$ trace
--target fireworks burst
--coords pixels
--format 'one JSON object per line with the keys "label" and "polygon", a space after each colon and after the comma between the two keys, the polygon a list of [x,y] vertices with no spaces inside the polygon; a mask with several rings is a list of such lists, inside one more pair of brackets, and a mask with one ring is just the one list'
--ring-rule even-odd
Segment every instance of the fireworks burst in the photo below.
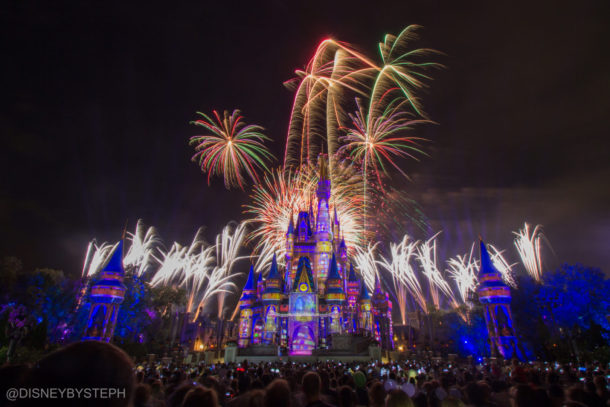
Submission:
{"label": "fireworks burst", "polygon": [[405,235],[399,244],[390,243],[390,260],[385,259],[382,255],[378,263],[390,272],[401,315],[403,325],[405,325],[407,320],[407,295],[410,295],[420,307],[424,313],[428,313],[426,299],[421,286],[415,272],[412,262],[416,255],[418,241],[410,241],[409,236]]}
{"label": "fireworks burst", "polygon": [[[286,231],[292,217],[297,215],[299,210],[305,210],[309,205],[317,187],[318,177],[316,167],[312,166],[302,167],[300,171],[280,170],[267,174],[261,184],[254,185],[254,190],[251,196],[251,204],[245,206],[247,213],[251,214],[254,227],[248,239],[257,241],[257,253],[263,254],[264,245],[268,245],[266,250],[272,250],[278,254],[278,259],[282,259],[285,255],[286,247]],[[331,177],[332,198],[331,207],[337,211],[341,224],[341,229],[347,245],[351,248],[362,243],[363,237],[361,219],[362,213],[361,197],[356,186],[361,185],[361,179],[350,164],[345,162],[337,162],[335,166],[335,170]]]}
{"label": "fireworks burst", "polygon": [[228,280],[235,276],[231,272],[233,267],[236,262],[247,257],[238,257],[239,251],[242,247],[246,232],[246,223],[244,222],[236,226],[230,225],[225,226],[221,234],[217,235],[216,240],[216,257],[218,264],[217,270],[213,270],[218,274],[214,275],[214,281],[218,281],[219,285],[222,289],[218,291],[217,300],[218,298],[218,317],[221,318],[224,307],[224,302],[226,294],[232,291],[227,290],[236,286]]}
{"label": "fireworks burst", "polygon": [[371,244],[370,242],[366,249],[356,247],[356,253],[353,259],[363,278],[364,282],[369,290],[369,292],[373,292],[375,287],[375,283],[378,277],[377,262],[375,259],[375,251],[379,243]]}
{"label": "fireworks burst", "polygon": [[377,110],[384,110],[384,99],[392,100],[399,96],[407,102],[409,109],[419,116],[425,117],[418,99],[414,94],[415,90],[425,86],[424,80],[432,79],[424,73],[429,68],[442,66],[433,62],[419,62],[418,59],[436,52],[428,49],[410,49],[411,43],[417,39],[416,32],[420,26],[409,26],[396,36],[387,34],[379,47],[382,61],[380,65],[358,52],[348,44],[330,39],[322,41],[305,69],[297,72],[297,79],[288,82],[290,86],[296,89],[296,93],[291,114],[284,161],[285,167],[313,163],[323,148],[319,142],[326,143],[326,150],[331,157],[338,149],[339,145],[337,129],[343,128],[347,117],[345,100],[353,101],[355,96],[368,100],[371,123],[378,117],[384,116]]}
{"label": "fireworks burst", "polygon": [[207,173],[208,186],[212,175],[223,175],[225,187],[229,188],[236,185],[243,190],[245,182],[243,171],[254,182],[260,182],[256,171],[261,168],[268,171],[265,161],[274,157],[262,143],[270,139],[262,133],[264,129],[257,125],[245,125],[242,121],[242,117],[239,110],[234,110],[231,116],[226,110],[222,119],[217,111],[213,111],[213,118],[203,113],[197,112],[204,118],[191,122],[207,130],[208,134],[191,137],[190,144],[194,144],[196,152],[191,160],[198,161],[202,171]]}
{"label": "fireworks burst", "polygon": [[458,288],[458,291],[463,302],[466,303],[469,301],[471,293],[474,293],[477,287],[478,283],[477,273],[478,265],[477,261],[473,257],[473,255],[475,244],[473,243],[469,254],[459,255],[447,261],[449,267],[448,272],[455,282]]}
{"label": "fireworks burst", "polygon": [[524,228],[519,230],[518,232],[513,232],[516,236],[514,243],[525,267],[530,276],[537,282],[541,282],[543,270],[540,249],[540,240],[542,236],[541,225],[536,225],[530,235],[529,231],[530,225],[525,223]]}
{"label": "fireworks burst", "polygon": [[140,276],[145,273],[148,269],[155,261],[154,252],[162,243],[154,226],[146,229],[142,220],[140,218],[137,222],[135,233],[128,233],[128,238],[131,242],[129,249],[123,259],[123,264],[126,270],[129,269],[133,270],[136,275]]}
{"label": "fireworks burst", "polygon": [[98,246],[94,240],[89,243],[83,267],[82,274],[85,277],[90,277],[99,272],[109,259],[115,248],[117,247],[118,243],[112,245],[105,242]]}
{"label": "fireworks burst", "polygon": [[418,246],[417,253],[417,258],[421,266],[424,275],[427,279],[429,284],[429,290],[430,296],[434,305],[437,309],[440,309],[440,293],[444,294],[449,299],[451,306],[455,308],[459,306],[449,285],[438,268],[437,266],[436,243],[436,238],[440,232],[423,242]]}
{"label": "fireworks burst", "polygon": [[500,251],[492,245],[488,243],[488,247],[490,250],[490,254],[491,260],[493,264],[500,273],[502,278],[504,282],[511,287],[516,288],[517,286],[513,276],[512,268],[517,264],[515,263],[509,265],[503,256],[504,251]]}

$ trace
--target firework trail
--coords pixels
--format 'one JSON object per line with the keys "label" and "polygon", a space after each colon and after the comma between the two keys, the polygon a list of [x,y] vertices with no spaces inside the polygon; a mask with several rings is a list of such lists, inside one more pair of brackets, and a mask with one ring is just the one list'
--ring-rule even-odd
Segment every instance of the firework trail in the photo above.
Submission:
{"label": "firework trail", "polygon": [[76,310],[78,311],[87,292],[87,291],[91,277],[100,271],[107,262],[117,246],[118,242],[116,244],[112,245],[105,242],[98,246],[95,242],[94,238],[88,245],[81,276],[80,287],[76,302]]}
{"label": "firework trail", "polygon": [[539,283],[541,282],[543,270],[540,249],[540,241],[542,236],[541,225],[536,225],[531,234],[529,233],[530,227],[529,223],[525,223],[524,228],[519,230],[518,232],[513,232],[516,236],[514,243],[525,267],[527,271],[534,280]]}
{"label": "firework trail", "polygon": [[416,250],[418,245],[418,241],[410,241],[409,236],[405,235],[399,244],[390,243],[390,259],[385,259],[382,255],[379,264],[390,272],[401,315],[403,325],[405,325],[407,320],[407,295],[410,295],[420,307],[424,313],[428,313],[426,299],[412,264],[412,262],[416,255]]}
{"label": "firework trail", "polygon": [[82,274],[83,277],[90,277],[99,272],[109,259],[111,255],[114,251],[118,244],[118,242],[112,245],[105,242],[98,246],[94,240],[89,243],[83,267]]}
{"label": "firework trail", "polygon": [[511,287],[516,288],[517,286],[513,276],[512,268],[517,264],[515,263],[509,265],[503,256],[504,251],[500,251],[492,245],[488,243],[488,247],[490,254],[491,260],[493,264],[500,273],[503,281]]}
{"label": "firework trail", "polygon": [[123,259],[123,264],[126,270],[131,268],[138,277],[142,276],[155,261],[154,253],[157,248],[162,245],[162,241],[154,227],[146,229],[142,220],[140,218],[137,222],[135,233],[128,233],[128,238],[131,242],[129,249]]}
{"label": "firework trail", "polygon": [[449,285],[438,268],[437,266],[436,245],[436,238],[440,232],[438,232],[428,240],[420,244],[417,249],[417,257],[424,275],[427,279],[429,284],[429,290],[430,296],[434,305],[437,309],[440,309],[440,293],[444,294],[449,300],[452,307],[456,308],[459,306]]}
{"label": "firework trail", "polygon": [[427,49],[410,49],[411,42],[417,39],[416,32],[420,26],[409,26],[397,36],[387,34],[379,47],[382,63],[377,64],[348,44],[329,39],[322,41],[304,71],[297,71],[297,78],[286,83],[296,90],[290,121],[284,161],[285,167],[314,162],[321,151],[320,141],[326,142],[326,150],[331,157],[337,150],[339,145],[337,129],[342,128],[346,118],[345,101],[353,101],[354,96],[368,100],[370,117],[379,117],[378,109],[384,110],[382,101],[386,98],[392,99],[399,96],[407,101],[410,110],[420,116],[425,117],[418,99],[414,94],[415,90],[425,86],[424,81],[431,79],[425,72],[429,68],[440,67],[440,64],[432,62],[419,62],[418,59],[438,52]]}
{"label": "firework trail", "polygon": [[297,78],[286,82],[286,86],[296,91],[291,113],[284,162],[285,167],[308,165],[315,161],[322,148],[318,143],[322,139],[326,144],[326,150],[330,157],[335,153],[338,145],[337,132],[344,115],[341,101],[347,91],[366,97],[366,89],[363,78],[359,77],[358,71],[365,67],[376,68],[375,64],[364,56],[356,51],[348,44],[330,39],[326,39],[319,44],[312,58],[305,69],[296,71]]}
{"label": "firework trail", "polygon": [[361,165],[362,170],[364,210],[363,223],[366,230],[368,207],[368,185],[375,177],[377,186],[383,191],[382,175],[389,175],[386,166],[390,165],[407,178],[407,174],[398,166],[392,157],[417,158],[410,152],[424,153],[418,147],[417,143],[421,138],[400,135],[410,129],[412,125],[423,122],[422,120],[410,120],[407,113],[401,109],[404,102],[390,102],[380,116],[372,116],[374,112],[365,112],[359,101],[357,101],[358,110],[355,115],[349,115],[352,121],[352,126],[347,129],[347,135],[341,138],[345,144],[339,149],[339,153],[349,153],[352,160]]}
{"label": "firework trail", "polygon": [[[275,246],[267,240],[264,240],[259,247],[258,255],[253,254],[253,257],[256,257],[256,262],[254,262],[254,272],[258,274],[259,273],[267,273],[270,268],[274,254],[275,254],[276,250]],[[285,266],[285,256],[278,256],[277,261],[279,266]]]}
{"label": "firework trail", "polygon": [[195,145],[196,152],[191,160],[198,161],[202,171],[207,174],[208,186],[212,175],[222,175],[226,189],[236,186],[244,190],[245,179],[243,173],[244,171],[253,182],[259,182],[259,178],[256,172],[259,168],[268,171],[265,161],[275,158],[263,144],[270,139],[261,132],[263,128],[257,125],[245,125],[242,121],[242,117],[239,110],[234,110],[230,116],[226,110],[222,119],[217,111],[213,111],[213,118],[203,113],[197,113],[204,118],[192,122],[192,124],[203,127],[209,134],[190,137],[190,144]]}
{"label": "firework trail", "polygon": [[379,242],[373,244],[369,243],[366,250],[356,246],[356,253],[354,256],[354,262],[359,270],[367,287],[371,293],[374,291],[376,279],[378,278],[377,262],[375,259],[375,251],[379,243]]}
{"label": "firework trail", "polygon": [[448,272],[455,282],[457,286],[462,302],[468,303],[470,298],[470,294],[475,292],[478,284],[477,272],[478,270],[478,262],[473,258],[473,254],[475,245],[474,242],[469,253],[462,255],[458,255],[454,258],[448,260]]}
{"label": "firework trail", "polygon": [[[235,262],[248,257],[246,256],[239,257],[238,254],[243,245],[246,234],[246,222],[242,222],[236,226],[230,225],[225,226],[221,234],[217,235],[216,240],[216,257],[218,264],[217,269],[213,273],[215,280],[219,282],[221,290],[217,292],[218,306],[218,317],[221,318],[224,307],[224,302],[226,294],[230,291],[228,289],[236,286],[228,281],[234,276],[231,272]],[[212,280],[209,282],[213,285]],[[223,281],[227,281],[226,285]]]}

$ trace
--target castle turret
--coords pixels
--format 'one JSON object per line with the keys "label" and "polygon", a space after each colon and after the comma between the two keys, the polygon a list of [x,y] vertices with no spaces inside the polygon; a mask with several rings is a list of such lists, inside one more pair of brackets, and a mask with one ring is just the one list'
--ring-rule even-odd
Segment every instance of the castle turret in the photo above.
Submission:
{"label": "castle turret", "polygon": [[123,283],[124,271],[122,262],[123,258],[123,240],[120,240],[110,259],[101,272],[98,281],[92,286],[90,295],[91,307],[88,319],[84,340],[97,340],[109,342],[113,338],[121,302],[123,302],[126,288]]}
{"label": "castle turret", "polygon": [[337,240],[339,240],[338,239],[340,235],[340,224],[339,219],[337,213],[336,206],[334,206],[334,215],[332,221],[332,230],[333,238]]}
{"label": "castle turret", "polygon": [[367,288],[365,283],[361,284],[361,289],[359,299],[359,330],[362,332],[371,332],[372,330],[373,320],[371,298],[370,294]]}
{"label": "castle turret", "polygon": [[279,305],[282,299],[282,288],[283,284],[281,275],[278,270],[276,255],[274,254],[268,276],[266,280],[265,288],[262,299],[264,310],[264,316],[265,322],[263,340],[266,343],[272,343],[276,342],[276,336],[278,325],[278,321]]}
{"label": "castle turret", "polygon": [[263,271],[259,272],[257,280],[257,299],[261,299],[264,291],[265,286],[265,282],[263,278],[263,273],[261,272]]}
{"label": "castle turret", "polygon": [[290,353],[294,355],[310,355],[317,344],[317,338],[319,338],[318,309],[318,298],[316,285],[308,258],[304,256],[299,259],[295,280],[289,298],[289,309],[292,316],[289,320],[288,326],[290,349]]}
{"label": "castle turret", "polygon": [[330,313],[329,322],[328,326],[331,334],[335,334],[342,333],[342,327],[343,323],[342,319],[343,311],[343,306],[345,302],[345,294],[342,279],[339,273],[338,267],[335,255],[333,254],[331,261],[326,284],[326,293],[325,297]]}
{"label": "castle turret", "polygon": [[293,249],[294,251],[295,229],[293,216],[291,213],[289,224],[287,229],[286,238],[286,264],[289,264],[292,259]]}
{"label": "castle turret", "polygon": [[319,293],[323,295],[326,282],[329,265],[330,257],[333,251],[330,214],[329,213],[330,181],[327,177],[327,163],[324,155],[319,156],[320,167],[318,187],[316,192],[318,199],[318,208],[315,234],[316,240],[316,244],[314,260],[314,276],[318,285]]}
{"label": "castle turret", "polygon": [[375,288],[372,298],[373,316],[373,329],[375,338],[385,349],[393,349],[392,308],[392,304],[387,293],[382,289],[380,279],[376,277]]}
{"label": "castle turret", "polygon": [[511,298],[510,289],[502,280],[500,273],[493,264],[486,247],[481,238],[480,243],[480,257],[479,284],[477,291],[479,297],[479,301],[483,304],[492,355],[495,356],[499,353],[505,358],[510,358],[517,354],[517,339],[515,335],[510,307]]}
{"label": "castle turret", "polygon": [[239,347],[244,347],[248,346],[252,332],[252,308],[257,297],[257,291],[254,282],[255,279],[253,266],[251,265],[246,283],[239,301],[240,314],[239,321],[238,344]]}

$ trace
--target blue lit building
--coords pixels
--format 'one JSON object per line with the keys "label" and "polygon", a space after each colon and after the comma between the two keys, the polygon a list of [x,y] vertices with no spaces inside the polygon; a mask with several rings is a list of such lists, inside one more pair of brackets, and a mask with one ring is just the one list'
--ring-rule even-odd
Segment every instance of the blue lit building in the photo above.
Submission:
{"label": "blue lit building", "polygon": [[484,315],[489,336],[490,347],[492,356],[502,355],[505,358],[511,358],[518,355],[517,341],[510,307],[511,297],[510,289],[503,281],[500,273],[493,264],[484,242],[480,239],[480,256],[479,285],[477,290],[479,299],[484,308]]}
{"label": "blue lit building", "polygon": [[238,346],[244,348],[252,345],[263,344],[285,347],[291,355],[310,355],[316,349],[327,349],[333,334],[355,334],[373,337],[386,349],[393,349],[391,316],[392,304],[378,282],[372,296],[349,261],[347,246],[341,235],[341,225],[335,209],[332,217],[330,209],[331,188],[325,156],[321,156],[318,187],[316,191],[317,201],[317,211],[314,216],[313,208],[298,212],[295,223],[292,218],[287,226],[285,266],[281,271],[275,256],[265,280],[251,268],[239,302],[239,315]]}
{"label": "blue lit building", "polygon": [[120,306],[123,301],[126,288],[123,283],[123,279],[125,274],[122,263],[123,253],[123,240],[120,240],[109,261],[100,273],[99,280],[92,286],[90,295],[91,307],[83,340],[97,340],[109,342],[113,336],[116,324]]}

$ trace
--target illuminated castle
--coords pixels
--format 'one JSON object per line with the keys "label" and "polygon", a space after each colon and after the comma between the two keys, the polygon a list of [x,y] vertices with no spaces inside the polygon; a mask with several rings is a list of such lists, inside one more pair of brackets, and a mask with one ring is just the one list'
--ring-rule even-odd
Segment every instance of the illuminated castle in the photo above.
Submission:
{"label": "illuminated castle", "polygon": [[265,344],[285,347],[291,355],[309,355],[316,349],[331,348],[333,334],[354,334],[373,337],[385,348],[392,349],[391,302],[377,280],[372,297],[349,261],[346,243],[341,236],[340,223],[336,210],[331,218],[329,206],[331,191],[325,156],[321,156],[319,178],[317,190],[317,212],[315,217],[311,205],[308,211],[299,211],[296,223],[291,219],[287,229],[286,240],[285,270],[280,271],[275,255],[265,281],[260,273],[256,279],[252,267],[239,302],[239,331],[238,346],[243,348],[258,344]]}
{"label": "illuminated castle", "polygon": [[478,292],[479,300],[482,304],[484,308],[484,314],[489,335],[490,345],[492,356],[497,356],[498,353],[505,358],[511,358],[518,355],[517,340],[514,329],[510,306],[511,298],[510,289],[502,280],[500,273],[493,264],[484,242],[480,240],[480,258],[481,264],[479,272],[479,281]]}
{"label": "illuminated castle", "polygon": [[122,262],[123,252],[123,240],[120,240],[110,259],[101,272],[99,281],[91,287],[91,307],[85,333],[83,340],[97,340],[109,342],[113,336],[120,306],[124,299],[126,288],[123,283],[124,271]]}

